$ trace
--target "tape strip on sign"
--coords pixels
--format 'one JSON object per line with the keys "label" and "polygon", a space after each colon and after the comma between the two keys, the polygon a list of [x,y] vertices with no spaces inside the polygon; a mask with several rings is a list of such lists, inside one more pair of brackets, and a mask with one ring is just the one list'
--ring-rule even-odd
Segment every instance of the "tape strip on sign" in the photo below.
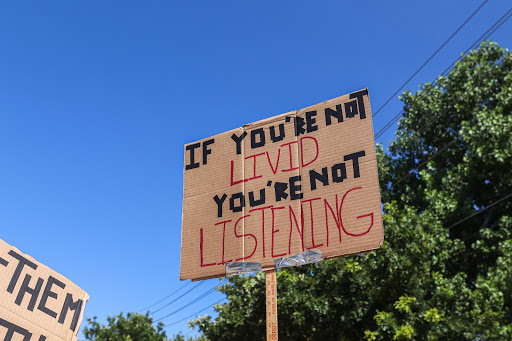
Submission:
{"label": "tape strip on sign", "polygon": [[323,260],[322,254],[320,250],[316,249],[310,249],[312,250],[307,250],[297,254],[293,256],[285,257],[280,258],[275,260],[275,265],[276,269],[287,267],[297,266],[319,262]]}
{"label": "tape strip on sign", "polygon": [[259,262],[231,262],[226,264],[226,276],[229,276],[238,275],[261,271],[261,263]]}

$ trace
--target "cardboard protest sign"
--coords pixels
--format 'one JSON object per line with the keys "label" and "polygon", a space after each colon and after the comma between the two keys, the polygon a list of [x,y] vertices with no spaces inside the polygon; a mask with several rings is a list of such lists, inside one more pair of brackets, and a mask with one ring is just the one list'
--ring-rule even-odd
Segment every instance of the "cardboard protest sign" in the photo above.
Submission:
{"label": "cardboard protest sign", "polygon": [[89,298],[88,294],[66,278],[1,240],[0,241],[0,340],[9,341],[21,340],[26,341],[66,341],[77,340],[77,335],[83,316],[84,307]]}
{"label": "cardboard protest sign", "polygon": [[368,91],[365,89],[303,109],[262,120],[185,146],[184,186],[181,263],[180,278],[198,280],[226,275],[226,264],[232,262],[261,262],[262,270],[274,268],[274,259],[295,255],[306,250],[319,249],[324,259],[368,251],[380,247],[383,240],[382,216],[371,111]]}

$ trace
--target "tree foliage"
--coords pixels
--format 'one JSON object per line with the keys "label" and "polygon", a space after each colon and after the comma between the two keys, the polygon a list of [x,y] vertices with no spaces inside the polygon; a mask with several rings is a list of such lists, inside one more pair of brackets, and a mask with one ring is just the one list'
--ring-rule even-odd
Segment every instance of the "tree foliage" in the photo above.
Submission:
{"label": "tree foliage", "polygon": [[154,326],[152,317],[147,312],[145,315],[134,313],[128,313],[125,317],[122,313],[114,317],[107,317],[107,325],[99,324],[95,316],[93,319],[87,319],[88,324],[83,331],[86,340],[93,341],[182,341],[206,341],[203,337],[194,338],[189,336],[185,337],[181,332],[175,335],[170,339],[168,339],[164,330],[164,324],[160,322]]}
{"label": "tree foliage", "polygon": [[162,322],[153,327],[153,319],[148,313],[145,315],[134,313],[128,313],[125,317],[122,313],[114,317],[107,317],[107,325],[100,324],[95,317],[92,319],[87,319],[88,325],[83,330],[86,340],[95,341],[168,341]]}
{"label": "tree foliage", "polygon": [[[416,93],[405,92],[402,97],[405,113],[387,153],[378,145],[378,160],[384,216],[385,241],[381,249],[361,256],[354,256],[278,271],[279,340],[511,340],[512,334],[512,197],[493,204],[512,193],[512,54],[495,43],[486,42],[463,58],[447,75],[438,77],[435,83],[424,83]],[[190,322],[210,340],[265,340],[265,289],[264,273],[253,276],[234,277],[218,289],[227,296],[229,302],[215,306],[219,316],[215,320],[208,316]]]}

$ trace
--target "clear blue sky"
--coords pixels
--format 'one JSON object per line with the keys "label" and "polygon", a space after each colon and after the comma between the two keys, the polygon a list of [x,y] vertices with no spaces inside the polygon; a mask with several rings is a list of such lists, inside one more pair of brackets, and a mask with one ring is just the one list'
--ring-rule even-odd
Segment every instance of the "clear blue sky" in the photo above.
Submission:
{"label": "clear blue sky", "polygon": [[[482,0],[428,1],[108,1],[11,1],[0,4],[0,237],[71,279],[92,296],[84,312],[87,317],[98,316],[101,322],[108,315],[139,310],[181,287],[179,272],[182,191],[183,145],[263,118],[312,105],[368,86],[374,111],[439,47],[480,4]],[[431,81],[510,8],[509,0],[491,0],[407,87],[415,90],[420,82]],[[219,280],[208,280],[182,299],[154,316],[158,318],[184,305],[216,285]],[[217,292],[163,321],[170,324],[211,304],[223,297]],[[402,108],[397,97],[374,120],[376,132]],[[491,36],[503,46],[512,47],[512,19]],[[191,334],[184,321],[166,329],[169,336],[180,331]],[[385,143],[393,137],[395,126],[379,139]]]}

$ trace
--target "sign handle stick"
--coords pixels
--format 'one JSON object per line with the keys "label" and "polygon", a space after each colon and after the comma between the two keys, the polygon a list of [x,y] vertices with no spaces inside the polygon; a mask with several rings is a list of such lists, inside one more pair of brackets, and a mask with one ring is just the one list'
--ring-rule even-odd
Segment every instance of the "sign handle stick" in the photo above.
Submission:
{"label": "sign handle stick", "polygon": [[277,288],[276,271],[277,270],[274,269],[266,271],[266,319],[267,341],[274,340],[278,341],[278,329],[277,306]]}

